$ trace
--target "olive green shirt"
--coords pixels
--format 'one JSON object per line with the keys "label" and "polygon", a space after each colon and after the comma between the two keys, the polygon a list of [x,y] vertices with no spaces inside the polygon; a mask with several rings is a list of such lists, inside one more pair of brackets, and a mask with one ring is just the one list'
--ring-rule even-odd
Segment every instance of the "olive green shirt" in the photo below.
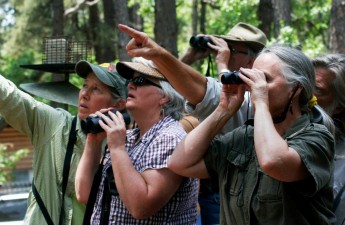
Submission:
{"label": "olive green shirt", "polygon": [[[54,223],[58,224],[61,205],[62,203],[62,182],[63,166],[69,135],[73,116],[65,110],[53,108],[36,100],[29,95],[21,91],[11,82],[7,80],[0,75],[0,114],[5,118],[6,122],[14,128],[27,135],[31,141],[34,147],[33,164],[33,176],[36,187]],[[85,209],[85,205],[78,203],[75,196],[75,187],[74,183],[77,166],[82,155],[86,136],[81,132],[80,121],[78,118],[77,127],[77,139],[74,148],[64,202],[64,224],[82,224],[82,221]],[[23,224],[30,224],[35,225],[46,224],[44,217],[32,193],[29,194],[28,207]]]}
{"label": "olive green shirt", "polygon": [[241,127],[217,139],[213,140],[204,159],[206,166],[211,177],[219,177],[218,181],[220,189],[221,213],[220,224],[226,225],[230,224],[243,225],[255,224],[270,225],[307,225],[330,224],[335,219],[332,210],[332,187],[334,147],[334,140],[332,134],[322,125],[310,123],[307,115],[302,115],[284,137],[290,147],[297,151],[310,174],[305,180],[297,182],[281,182],[265,174],[258,163],[254,147],[254,127],[248,123]]}

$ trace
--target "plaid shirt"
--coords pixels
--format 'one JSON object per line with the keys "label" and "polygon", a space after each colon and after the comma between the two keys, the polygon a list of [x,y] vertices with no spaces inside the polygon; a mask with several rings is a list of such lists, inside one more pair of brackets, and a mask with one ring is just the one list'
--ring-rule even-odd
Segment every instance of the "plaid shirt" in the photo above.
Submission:
{"label": "plaid shirt", "polygon": [[[126,148],[133,164],[137,171],[141,173],[148,169],[156,169],[167,168],[167,160],[172,153],[175,147],[182,139],[185,135],[185,131],[180,126],[170,115],[157,123],[147,132],[137,144],[135,143],[139,135],[139,130],[138,128],[127,131],[127,139]],[[139,220],[132,217],[132,216],[118,196],[111,196],[111,204],[109,218],[109,224],[162,224],[177,225],[196,224],[197,218],[197,200],[198,184],[196,179],[185,178],[177,191],[167,204],[158,211],[157,213],[146,219]],[[91,220],[91,224],[100,224],[102,208],[102,201],[107,168],[111,167],[109,150],[106,155],[107,160],[102,172],[102,178],[97,197],[96,202]]]}

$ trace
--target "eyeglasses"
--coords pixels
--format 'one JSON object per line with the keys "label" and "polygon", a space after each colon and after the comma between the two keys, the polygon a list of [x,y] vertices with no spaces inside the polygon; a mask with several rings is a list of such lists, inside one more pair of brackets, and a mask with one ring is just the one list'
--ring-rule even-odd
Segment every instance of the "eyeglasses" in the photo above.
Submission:
{"label": "eyeglasses", "polygon": [[230,50],[230,51],[232,54],[241,53],[247,55],[248,55],[248,51],[243,51],[235,49],[235,48],[228,44],[228,46]]}
{"label": "eyeglasses", "polygon": [[129,83],[133,83],[136,86],[140,86],[151,85],[155,86],[159,88],[161,88],[161,86],[144,77],[145,76],[137,76],[139,77],[135,77],[126,81],[126,87]]}

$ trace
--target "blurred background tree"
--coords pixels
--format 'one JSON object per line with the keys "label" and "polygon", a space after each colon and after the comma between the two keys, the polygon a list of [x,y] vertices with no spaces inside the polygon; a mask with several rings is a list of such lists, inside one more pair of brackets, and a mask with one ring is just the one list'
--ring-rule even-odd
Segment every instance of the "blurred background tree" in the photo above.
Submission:
{"label": "blurred background tree", "polygon": [[[189,40],[191,36],[199,33],[210,34],[226,34],[237,22],[245,22],[257,26],[263,30],[269,39],[269,44],[276,43],[287,44],[301,49],[310,57],[331,52],[340,52],[345,53],[345,6],[341,0],[199,0],[67,0],[0,0],[0,73],[18,85],[22,83],[46,81],[55,78],[50,73],[34,70],[22,69],[21,64],[42,64],[43,42],[46,37],[61,36],[68,37],[78,41],[87,41],[91,44],[93,53],[92,62],[96,63],[111,62],[115,63],[120,60],[130,60],[126,52],[126,45],[131,38],[116,28],[118,23],[125,24],[145,32],[177,57],[182,54],[189,47]],[[193,66],[205,74],[207,62],[199,62]],[[82,82],[78,76],[71,76],[68,81],[80,87]],[[7,146],[1,144],[0,159],[4,159],[4,150]]]}

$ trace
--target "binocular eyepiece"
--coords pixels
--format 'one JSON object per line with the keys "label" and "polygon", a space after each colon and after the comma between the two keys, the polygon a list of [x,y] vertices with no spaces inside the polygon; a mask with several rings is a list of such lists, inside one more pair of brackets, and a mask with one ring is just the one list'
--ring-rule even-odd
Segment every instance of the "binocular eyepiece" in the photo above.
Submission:
{"label": "binocular eyepiece", "polygon": [[196,35],[191,37],[189,42],[191,47],[196,48],[203,49],[207,49],[208,47],[207,43],[209,42],[212,43],[212,42],[208,37],[202,36],[196,36]]}
{"label": "binocular eyepiece", "polygon": [[[103,119],[97,116],[95,117],[90,116],[81,121],[81,127],[84,133],[86,134],[90,133],[95,134],[103,131],[103,129],[99,124],[99,120],[102,120],[104,123]],[[130,118],[129,114],[125,113],[122,113],[122,115],[124,119],[125,124],[128,125],[130,122]],[[103,113],[108,117],[110,117],[108,113],[109,112]],[[110,110],[114,113],[116,113],[118,111],[116,110]]]}
{"label": "binocular eyepiece", "polygon": [[240,72],[238,71],[234,71],[232,72],[224,73],[221,77],[221,83],[224,84],[240,84],[244,83],[242,79],[239,76]]}

